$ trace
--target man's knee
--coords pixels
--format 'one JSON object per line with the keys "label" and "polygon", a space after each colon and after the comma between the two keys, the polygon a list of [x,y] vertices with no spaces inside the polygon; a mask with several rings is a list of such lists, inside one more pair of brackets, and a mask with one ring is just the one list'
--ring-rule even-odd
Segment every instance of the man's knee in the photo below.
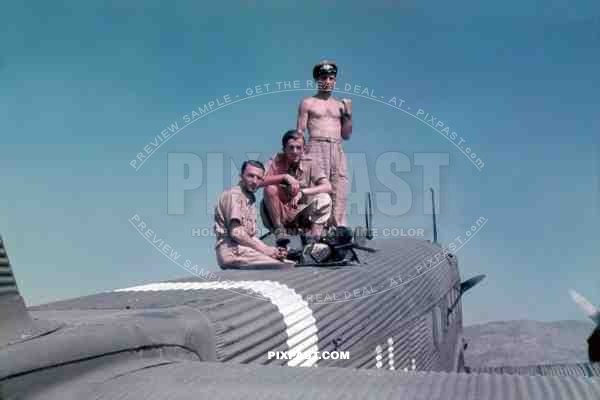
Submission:
{"label": "man's knee", "polygon": [[264,188],[263,205],[262,204],[261,214],[264,212],[267,218],[271,218],[275,217],[280,213],[280,209],[281,203],[279,195],[278,188],[276,185],[269,185]]}
{"label": "man's knee", "polygon": [[264,189],[265,197],[270,197],[268,198],[272,199],[278,198],[278,189],[279,189],[277,185],[267,185],[269,186],[265,186]]}

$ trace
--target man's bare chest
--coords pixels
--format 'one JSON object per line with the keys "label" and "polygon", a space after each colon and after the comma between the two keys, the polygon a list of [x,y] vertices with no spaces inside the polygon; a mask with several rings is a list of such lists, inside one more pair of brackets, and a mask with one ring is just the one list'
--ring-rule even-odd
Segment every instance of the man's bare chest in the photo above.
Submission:
{"label": "man's bare chest", "polygon": [[316,119],[337,119],[341,118],[341,104],[337,102],[321,102],[319,103],[313,103],[309,109],[309,117]]}

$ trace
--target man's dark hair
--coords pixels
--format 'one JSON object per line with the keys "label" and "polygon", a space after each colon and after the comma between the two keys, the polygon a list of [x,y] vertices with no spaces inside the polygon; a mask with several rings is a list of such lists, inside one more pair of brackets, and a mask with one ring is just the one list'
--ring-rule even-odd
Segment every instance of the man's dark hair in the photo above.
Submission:
{"label": "man's dark hair", "polygon": [[282,147],[285,148],[289,140],[302,138],[304,143],[304,135],[296,130],[289,130],[283,135],[282,140]]}
{"label": "man's dark hair", "polygon": [[241,173],[242,175],[245,171],[247,166],[249,165],[262,169],[264,172],[265,170],[264,164],[259,161],[255,160],[246,160],[248,161],[244,161],[241,168]]}

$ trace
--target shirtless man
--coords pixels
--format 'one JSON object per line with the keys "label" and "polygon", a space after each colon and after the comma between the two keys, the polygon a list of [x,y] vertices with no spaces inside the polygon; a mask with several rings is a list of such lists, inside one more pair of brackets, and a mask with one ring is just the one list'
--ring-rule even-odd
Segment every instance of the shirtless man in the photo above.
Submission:
{"label": "shirtless man", "polygon": [[215,218],[214,229],[217,239],[215,248],[216,252],[217,262],[221,269],[250,269],[273,268],[289,268],[294,263],[283,262],[288,252],[283,248],[266,246],[256,235],[257,230],[255,196],[254,194],[262,182],[265,171],[263,164],[258,161],[250,160],[243,163],[241,171],[239,184],[225,191],[219,196],[215,209]]}
{"label": "shirtless man", "polygon": [[325,60],[316,65],[313,69],[313,78],[317,81],[318,91],[316,95],[304,98],[300,103],[297,120],[297,130],[303,134],[308,128],[308,141],[305,152],[317,161],[331,183],[333,189],[331,195],[333,206],[332,217],[329,223],[333,226],[346,226],[346,206],[349,184],[347,173],[347,162],[342,146],[342,141],[350,138],[352,131],[352,107],[350,99],[343,99],[339,100],[332,96],[337,74],[337,67],[334,62]]}
{"label": "shirtless man", "polygon": [[[264,197],[261,206],[261,216],[266,227],[273,232],[278,244],[282,245],[288,240],[286,229],[304,228],[310,231],[310,236],[306,236],[307,242],[317,242],[321,235],[323,227],[330,217],[331,213],[331,200],[329,194],[331,190],[331,186],[326,176],[315,161],[304,153],[304,135],[294,130],[289,130],[282,137],[282,152],[274,155],[268,164],[266,175],[262,183],[264,187]],[[287,188],[281,185],[287,183]]]}

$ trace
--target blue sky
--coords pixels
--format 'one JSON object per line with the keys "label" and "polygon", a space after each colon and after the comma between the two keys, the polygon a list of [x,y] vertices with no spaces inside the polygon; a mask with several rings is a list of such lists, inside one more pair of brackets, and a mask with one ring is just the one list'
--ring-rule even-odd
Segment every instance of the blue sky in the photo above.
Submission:
{"label": "blue sky", "polygon": [[[421,199],[431,181],[415,163],[415,153],[433,153],[449,158],[439,179],[439,239],[447,246],[483,216],[488,223],[458,252],[463,278],[484,272],[489,277],[464,298],[465,323],[525,318],[543,320],[582,319],[566,292],[573,287],[600,305],[599,185],[600,165],[598,102],[600,55],[600,7],[594,1],[579,1],[575,9],[564,1],[511,1],[491,5],[473,1],[454,4],[431,2],[398,6],[388,2],[353,3],[303,2],[301,7],[271,2],[270,7],[221,1],[210,6],[196,2],[160,3],[120,1],[104,7],[69,0],[61,6],[40,1],[5,6],[0,19],[0,119],[2,123],[0,169],[0,225],[25,299],[28,305],[189,275],[151,246],[127,220],[137,214],[167,243],[195,263],[216,269],[211,237],[191,237],[191,228],[211,228],[210,210],[217,195],[215,187],[230,185],[230,160],[239,166],[248,153],[260,153],[262,159],[278,150],[281,133],[294,126],[298,102],[312,91],[292,90],[249,98],[203,116],[171,138],[136,171],[129,162],[165,129],[210,101],[246,98],[245,89],[268,84],[274,93],[277,82],[298,80],[304,89],[313,65],[322,58],[333,58],[341,68],[338,87],[358,85],[379,97],[379,102],[353,93],[337,93],[354,101],[354,136],[345,145],[354,175],[367,177],[372,191],[391,192],[383,183],[394,177],[389,162],[377,170],[377,159],[387,152],[403,154],[411,167],[395,171],[408,185],[395,209],[413,201],[409,211],[393,218],[380,208],[374,218],[379,227],[422,228],[431,238],[431,216],[424,212],[430,205]],[[184,215],[167,214],[168,153],[195,153],[202,164],[200,188],[186,192]],[[415,115],[418,108],[445,124],[485,163],[481,171],[449,140]],[[224,168],[208,163],[208,153],[222,153]],[[392,97],[404,100],[404,112],[389,106]],[[362,217],[353,213],[349,221],[359,223]]]}

